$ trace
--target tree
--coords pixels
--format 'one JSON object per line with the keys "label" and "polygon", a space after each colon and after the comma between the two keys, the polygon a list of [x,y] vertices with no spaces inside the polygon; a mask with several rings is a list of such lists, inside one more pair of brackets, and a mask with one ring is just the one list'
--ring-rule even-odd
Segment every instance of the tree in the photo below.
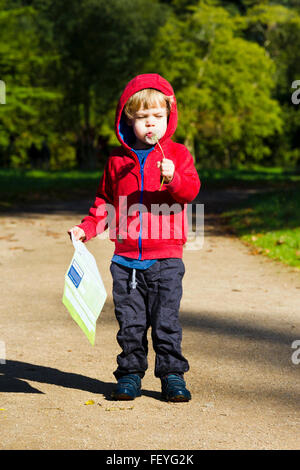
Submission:
{"label": "tree", "polygon": [[4,0],[0,0],[0,79],[4,81],[6,86],[6,104],[0,106],[0,166],[17,165],[25,165],[27,158],[27,149],[32,142],[41,143],[43,135],[47,133],[47,123],[41,119],[42,111],[51,103],[59,98],[59,94],[55,92],[48,86],[43,85],[38,78],[42,75],[52,59],[46,54],[41,54],[35,28],[35,11],[29,6],[15,6],[11,8],[9,3]]}
{"label": "tree", "polygon": [[0,107],[0,150],[3,164],[25,165],[30,145],[40,146],[43,140],[47,139],[58,165],[63,162],[72,145],[76,150],[77,162],[84,168],[94,168],[97,163],[100,146],[106,146],[109,138],[116,143],[113,129],[114,111],[119,95],[127,81],[142,70],[144,57],[149,54],[155,32],[164,23],[168,9],[155,0],[133,0],[128,3],[121,0],[66,0],[62,2],[58,0],[0,0],[0,80],[4,80],[7,86],[7,104]]}
{"label": "tree", "polygon": [[150,53],[152,41],[156,31],[164,22],[167,9],[163,7],[155,0],[133,0],[129,3],[122,0],[67,0],[63,2],[52,0],[35,0],[34,4],[40,13],[43,21],[47,22],[52,31],[51,35],[60,56],[55,71],[55,79],[63,95],[59,120],[62,133],[73,132],[78,161],[81,167],[95,168],[97,161],[97,145],[101,132],[107,125],[107,115],[111,119],[120,93],[126,83],[141,70],[144,58]]}
{"label": "tree", "polygon": [[[296,80],[300,78],[300,16],[295,9],[285,7],[281,5],[259,5],[249,10],[245,18],[245,23],[244,34],[247,38],[258,42],[265,48],[266,52],[273,61],[276,67],[276,71],[274,79],[275,84],[273,95],[278,101],[281,106],[284,124],[284,132],[269,143],[272,150],[273,160],[276,163],[292,166],[300,162],[300,120],[299,107],[292,103],[291,96],[293,92],[292,83]],[[296,2],[279,2],[291,6]]]}
{"label": "tree", "polygon": [[281,110],[277,102],[272,97],[275,70],[273,62],[266,54],[264,49],[257,44],[247,41],[241,37],[242,24],[239,17],[232,16],[223,8],[201,1],[192,10],[192,14],[183,21],[173,15],[159,33],[148,67],[155,68],[173,83],[178,100],[180,113],[177,137],[188,145],[192,151],[198,155],[204,165],[233,165],[242,162],[252,162],[261,161],[270,154],[270,149],[265,140],[281,132],[282,126]]}

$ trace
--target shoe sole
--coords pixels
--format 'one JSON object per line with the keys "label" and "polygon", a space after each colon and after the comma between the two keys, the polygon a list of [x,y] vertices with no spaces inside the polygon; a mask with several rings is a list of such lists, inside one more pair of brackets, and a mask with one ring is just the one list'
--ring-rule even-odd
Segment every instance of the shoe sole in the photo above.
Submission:
{"label": "shoe sole", "polygon": [[[127,401],[134,400],[136,397],[133,397],[129,395],[125,394],[121,394],[115,395],[116,394],[111,394],[111,398],[114,400]],[[138,397],[142,395],[137,395],[137,397]]]}
{"label": "shoe sole", "polygon": [[166,401],[177,402],[187,402],[191,400],[191,398],[184,397],[179,395],[180,396],[177,396],[170,398],[167,396],[168,397],[163,396],[162,398]]}
{"label": "shoe sole", "polygon": [[134,400],[134,398],[132,397],[130,397],[126,395],[120,395],[118,396],[112,396],[111,398],[114,400],[123,401],[127,401]]}

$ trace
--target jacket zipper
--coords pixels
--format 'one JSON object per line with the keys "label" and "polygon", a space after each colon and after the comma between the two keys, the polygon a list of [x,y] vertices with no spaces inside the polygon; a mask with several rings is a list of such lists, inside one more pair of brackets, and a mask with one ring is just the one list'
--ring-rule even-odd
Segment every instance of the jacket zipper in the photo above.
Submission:
{"label": "jacket zipper", "polygon": [[[144,179],[144,168],[146,161],[151,153],[155,150],[153,149],[147,156],[143,163],[144,164],[141,164],[139,159],[136,154],[135,154],[138,160],[140,166],[141,184],[141,192],[139,204],[141,205],[143,201],[143,197]],[[142,212],[140,211],[139,210],[140,228],[138,242],[138,252],[139,250],[138,260],[141,260],[142,254]]]}
{"label": "jacket zipper", "polygon": [[[140,211],[139,210],[140,228],[140,229],[138,241],[139,253],[138,260],[141,260],[142,252],[142,212]],[[143,200],[143,196],[144,178],[144,167],[146,160],[146,158],[141,166],[140,164],[141,183],[141,192],[139,204],[141,205]]]}

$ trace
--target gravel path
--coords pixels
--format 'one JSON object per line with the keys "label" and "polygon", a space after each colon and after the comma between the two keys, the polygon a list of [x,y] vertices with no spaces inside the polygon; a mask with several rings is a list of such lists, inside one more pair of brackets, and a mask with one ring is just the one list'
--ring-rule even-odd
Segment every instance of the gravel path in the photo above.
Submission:
{"label": "gravel path", "polygon": [[[66,230],[81,219],[88,206],[88,202],[37,206],[25,211],[20,210],[1,215],[0,255],[1,287],[0,347],[6,351],[6,363],[0,364],[0,393],[1,449],[229,449],[298,449],[300,442],[300,366],[292,362],[292,342],[300,338],[300,274],[292,269],[263,257],[251,255],[251,250],[219,226],[217,213],[226,199],[223,192],[204,193],[198,201],[205,203],[205,238],[203,248],[195,251],[184,249],[184,260],[186,267],[181,314],[183,329],[183,351],[189,360],[191,368],[185,377],[193,397],[190,403],[172,404],[160,401],[160,382],[153,376],[154,354],[150,345],[149,368],[143,381],[143,395],[132,402],[115,402],[108,399],[114,381],[115,358],[119,351],[116,340],[117,324],[114,318],[109,267],[114,245],[108,240],[93,239],[87,246],[96,259],[108,292],[108,298],[97,324],[96,345],[92,347],[61,302],[65,272],[72,256],[73,248],[66,235]],[[225,204],[233,203],[244,194],[233,192]],[[86,405],[90,399],[94,404]]]}

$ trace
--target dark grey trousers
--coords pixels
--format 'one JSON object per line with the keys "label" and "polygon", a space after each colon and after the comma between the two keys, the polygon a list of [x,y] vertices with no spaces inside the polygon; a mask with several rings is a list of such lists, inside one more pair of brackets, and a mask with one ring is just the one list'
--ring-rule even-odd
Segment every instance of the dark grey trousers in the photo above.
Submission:
{"label": "dark grey trousers", "polygon": [[133,269],[112,262],[110,267],[113,280],[113,296],[116,317],[119,324],[119,330],[117,334],[117,339],[122,351],[117,357],[118,366],[114,374],[117,379],[126,374],[135,373],[143,377],[148,367],[147,357],[148,351],[147,330],[151,326],[152,345],[156,355],[155,360],[155,377],[162,377],[170,373],[183,374],[189,370],[188,362],[181,353],[182,330],[179,320],[179,311],[182,294],[182,279],[186,270],[182,259],[176,258],[160,259],[146,270],[136,270],[136,288],[131,287]]}

